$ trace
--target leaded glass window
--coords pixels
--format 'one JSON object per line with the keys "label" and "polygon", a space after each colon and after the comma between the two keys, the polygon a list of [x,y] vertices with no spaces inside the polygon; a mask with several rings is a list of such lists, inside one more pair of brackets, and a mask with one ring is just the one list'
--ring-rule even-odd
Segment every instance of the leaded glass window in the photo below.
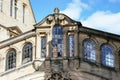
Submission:
{"label": "leaded glass window", "polygon": [[12,14],[13,12],[13,0],[10,0],[10,16],[14,15]]}
{"label": "leaded glass window", "polygon": [[96,60],[96,51],[95,44],[93,40],[87,39],[89,40],[85,40],[84,43],[84,56],[85,60],[92,61],[90,62],[95,62]]}
{"label": "leaded glass window", "polygon": [[6,58],[7,62],[6,60],[6,70],[11,69],[15,67],[16,67],[16,52],[13,48],[13,50],[10,50],[7,55]]}
{"label": "leaded glass window", "polygon": [[61,26],[60,25],[56,25],[53,27],[52,34],[52,43],[53,55],[55,55],[53,54],[57,52],[57,57],[61,57],[62,55],[62,51],[63,37],[63,31]]}
{"label": "leaded glass window", "polygon": [[103,45],[101,48],[102,58],[102,64],[106,66],[113,67],[114,67],[114,59],[113,48],[111,46],[107,45]]}
{"label": "leaded glass window", "polygon": [[26,43],[28,44],[24,45],[23,49],[23,53],[22,57],[23,63],[26,63],[32,61],[32,44],[30,43]]}
{"label": "leaded glass window", "polygon": [[41,57],[45,58],[46,56],[46,36],[42,36],[41,39]]}
{"label": "leaded glass window", "polygon": [[23,4],[23,23],[25,23],[25,20],[26,8],[25,4]]}
{"label": "leaded glass window", "polygon": [[17,19],[17,9],[18,11],[17,4],[17,0],[15,0],[14,3],[14,18]]}
{"label": "leaded glass window", "polygon": [[70,34],[69,37],[69,53],[70,55],[68,56],[73,57],[74,55],[74,34]]}

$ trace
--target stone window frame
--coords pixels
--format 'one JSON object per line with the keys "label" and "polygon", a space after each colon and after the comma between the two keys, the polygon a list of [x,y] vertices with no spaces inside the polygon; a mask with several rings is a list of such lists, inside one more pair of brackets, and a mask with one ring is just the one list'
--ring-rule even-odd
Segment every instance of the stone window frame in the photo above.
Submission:
{"label": "stone window frame", "polygon": [[29,42],[26,42],[22,49],[22,64],[28,63],[28,62],[32,61],[33,49],[33,44]]}
{"label": "stone window frame", "polygon": [[14,49],[10,49],[7,54],[6,57],[6,70],[8,70],[16,67],[16,50]]}

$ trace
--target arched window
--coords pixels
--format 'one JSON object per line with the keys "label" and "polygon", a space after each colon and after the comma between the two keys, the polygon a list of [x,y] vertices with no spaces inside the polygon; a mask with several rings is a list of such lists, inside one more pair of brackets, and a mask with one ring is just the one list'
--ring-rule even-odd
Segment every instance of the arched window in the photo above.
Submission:
{"label": "arched window", "polygon": [[52,53],[53,51],[53,56],[56,57],[61,57],[62,55],[62,51],[63,37],[63,31],[61,26],[59,25],[55,25],[52,30],[52,51],[53,49]]}
{"label": "arched window", "polygon": [[103,45],[101,48],[102,58],[102,64],[105,66],[114,67],[114,59],[113,48],[111,46],[107,45]]}
{"label": "arched window", "polygon": [[32,61],[32,44],[30,43],[26,43],[28,44],[25,44],[22,51],[23,51],[22,54],[22,62],[25,63]]}
{"label": "arched window", "polygon": [[73,57],[74,55],[74,34],[70,34],[69,37],[69,53],[70,55],[68,56]]}
{"label": "arched window", "polygon": [[93,40],[87,39],[89,40],[85,40],[84,43],[84,56],[85,60],[93,62],[97,61],[96,60],[96,51],[95,44]]}
{"label": "arched window", "polygon": [[12,68],[16,67],[16,51],[14,49],[10,50],[7,54],[6,59],[6,70],[12,69]]}

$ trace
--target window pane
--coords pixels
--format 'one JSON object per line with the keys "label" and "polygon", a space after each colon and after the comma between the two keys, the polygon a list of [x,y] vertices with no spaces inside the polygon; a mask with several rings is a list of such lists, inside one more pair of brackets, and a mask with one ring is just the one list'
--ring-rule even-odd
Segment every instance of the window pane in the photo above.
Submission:
{"label": "window pane", "polygon": [[18,10],[17,5],[17,0],[15,0],[14,5],[14,18],[17,19],[17,8]]}
{"label": "window pane", "polygon": [[85,60],[90,60],[88,61],[95,62],[96,60],[96,54],[95,43],[91,40],[86,40],[84,43],[84,56]]}
{"label": "window pane", "polygon": [[[53,27],[52,34],[52,45],[53,51],[54,53],[53,52],[53,56],[54,54],[55,52],[56,54],[58,56],[56,57],[61,57],[62,55],[62,48],[63,38],[63,34],[62,27],[60,25],[56,25]],[[55,51],[58,51],[56,52]]]}
{"label": "window pane", "polygon": [[41,57],[44,57],[42,58],[46,57],[46,36],[42,36],[44,37],[41,37]]}
{"label": "window pane", "polygon": [[103,45],[102,48],[102,52],[101,50],[102,54],[102,64],[106,66],[113,67],[114,67],[114,59],[113,50],[111,46],[107,45]]}
{"label": "window pane", "polygon": [[23,24],[25,21],[25,11],[26,13],[25,9],[25,5],[23,5]]}
{"label": "window pane", "polygon": [[13,0],[10,0],[10,16],[12,16],[13,8]]}
{"label": "window pane", "polygon": [[23,63],[26,63],[32,60],[32,44],[28,44],[30,43],[26,44],[23,48],[23,56],[22,54],[23,58]]}
{"label": "window pane", "polygon": [[10,50],[12,51],[9,51],[7,55],[7,59],[6,70],[11,69],[15,67],[16,67],[16,54],[15,50]]}
{"label": "window pane", "polygon": [[2,13],[3,9],[3,0],[0,0],[0,10]]}
{"label": "window pane", "polygon": [[69,37],[69,49],[70,57],[73,57],[74,55],[74,34],[70,34]]}

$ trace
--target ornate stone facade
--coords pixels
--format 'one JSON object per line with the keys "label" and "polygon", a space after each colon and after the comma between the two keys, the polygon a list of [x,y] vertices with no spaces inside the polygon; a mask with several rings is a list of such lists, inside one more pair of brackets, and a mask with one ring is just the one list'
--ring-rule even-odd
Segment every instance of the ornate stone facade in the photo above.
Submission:
{"label": "ornate stone facade", "polygon": [[[54,13],[49,15],[46,17],[40,22],[34,25],[34,29],[33,29],[29,31],[18,35],[14,37],[1,42],[0,43],[0,80],[120,80],[120,49],[120,36],[114,34],[101,31],[89,28],[84,26],[79,22],[73,20],[64,14],[60,13],[58,8],[55,8]],[[10,50],[14,50],[14,56],[10,56],[8,55]],[[23,59],[28,60],[24,62],[22,61],[24,61]],[[13,52],[10,53],[13,54]],[[16,63],[14,61],[15,59]]]}

